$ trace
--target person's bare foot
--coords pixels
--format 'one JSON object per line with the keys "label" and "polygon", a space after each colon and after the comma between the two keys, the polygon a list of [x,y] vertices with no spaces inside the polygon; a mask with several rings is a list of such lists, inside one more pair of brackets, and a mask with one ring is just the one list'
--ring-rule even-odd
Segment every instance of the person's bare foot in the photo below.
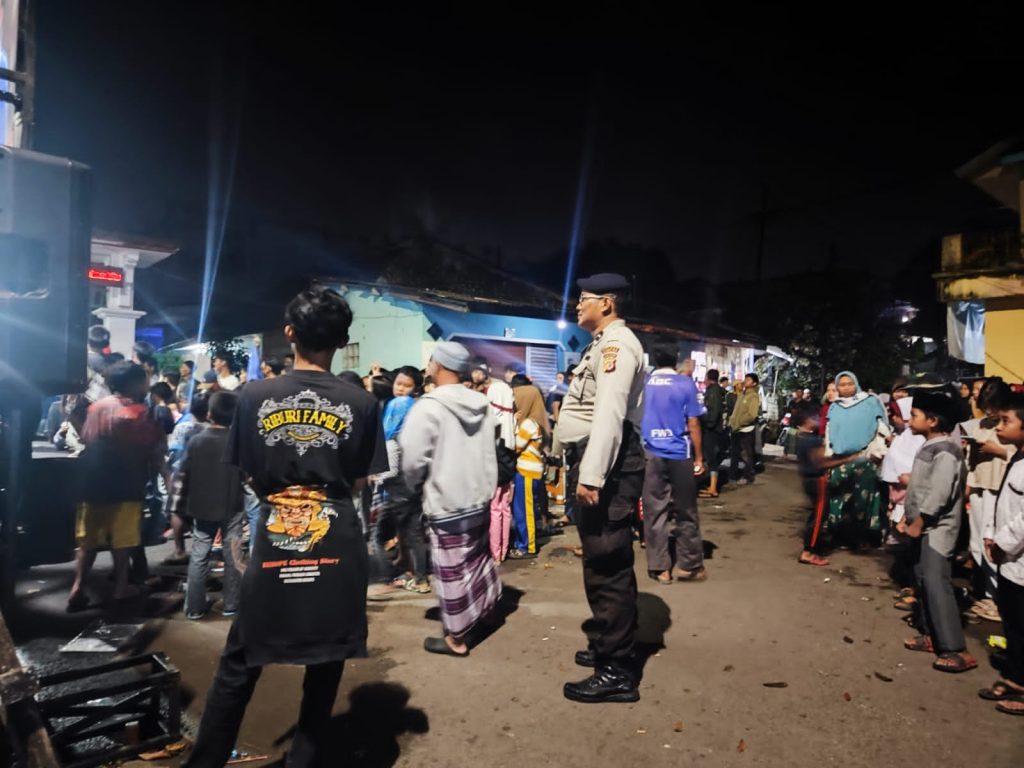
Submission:
{"label": "person's bare foot", "polygon": [[468,646],[466,643],[455,640],[451,635],[445,635],[445,640],[451,650],[458,655],[464,655],[469,652]]}
{"label": "person's bare foot", "polygon": [[828,566],[830,561],[816,554],[805,550],[801,554],[799,558],[799,563],[820,567]]}

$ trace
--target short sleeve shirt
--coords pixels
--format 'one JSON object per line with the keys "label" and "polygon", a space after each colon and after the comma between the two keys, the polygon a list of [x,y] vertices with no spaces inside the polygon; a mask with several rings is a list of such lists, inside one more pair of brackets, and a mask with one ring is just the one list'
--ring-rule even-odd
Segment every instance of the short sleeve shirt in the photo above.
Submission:
{"label": "short sleeve shirt", "polygon": [[388,471],[388,462],[377,403],[370,394],[326,372],[301,370],[272,379],[250,382],[241,392],[227,447],[226,460],[238,466],[251,477],[253,488],[260,497],[291,486],[326,487],[335,498],[350,496],[355,479]]}
{"label": "short sleeve shirt", "polygon": [[701,417],[705,411],[700,403],[696,385],[691,377],[663,371],[656,371],[648,378],[644,392],[644,416],[642,422],[642,434],[645,446],[648,452],[665,459],[682,460],[692,458],[692,445],[689,434],[688,419]]}
{"label": "short sleeve shirt", "polygon": [[300,370],[274,379],[250,382],[241,392],[225,453],[227,461],[236,465],[251,477],[252,487],[261,500],[260,515],[253,532],[254,542],[251,562],[243,578],[239,618],[233,626],[228,645],[241,644],[248,664],[254,666],[270,663],[313,664],[341,660],[365,652],[366,618],[367,554],[362,529],[352,501],[353,484],[357,479],[388,470],[386,447],[376,400],[368,393],[325,372]]}

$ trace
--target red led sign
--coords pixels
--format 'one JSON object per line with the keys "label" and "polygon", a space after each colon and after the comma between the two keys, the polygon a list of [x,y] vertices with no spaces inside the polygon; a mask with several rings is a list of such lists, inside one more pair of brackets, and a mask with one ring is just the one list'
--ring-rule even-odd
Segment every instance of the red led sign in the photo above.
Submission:
{"label": "red led sign", "polygon": [[103,283],[113,285],[118,285],[124,283],[124,275],[123,270],[117,268],[93,266],[89,268],[87,273],[88,279],[92,282]]}

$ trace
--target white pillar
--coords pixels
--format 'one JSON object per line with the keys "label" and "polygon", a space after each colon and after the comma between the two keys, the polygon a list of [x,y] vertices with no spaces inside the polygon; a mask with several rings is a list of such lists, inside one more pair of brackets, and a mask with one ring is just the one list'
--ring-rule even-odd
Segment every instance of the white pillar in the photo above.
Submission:
{"label": "white pillar", "polygon": [[110,347],[112,351],[120,353],[130,360],[132,356],[132,350],[135,343],[135,335],[136,321],[147,313],[141,311],[111,307],[94,309],[93,314],[100,319],[110,334]]}
{"label": "white pillar", "polygon": [[104,265],[123,269],[124,279],[121,285],[106,288],[106,306],[93,311],[94,315],[101,319],[111,336],[110,350],[124,354],[130,360],[135,342],[136,321],[147,313],[134,309],[134,275],[140,256],[138,250],[122,249],[111,249],[99,253],[93,252],[93,260]]}

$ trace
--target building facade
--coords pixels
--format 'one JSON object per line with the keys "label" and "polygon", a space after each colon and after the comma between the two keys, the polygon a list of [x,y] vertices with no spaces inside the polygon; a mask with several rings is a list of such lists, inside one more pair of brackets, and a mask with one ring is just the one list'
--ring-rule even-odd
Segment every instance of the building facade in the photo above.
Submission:
{"label": "building facade", "polygon": [[947,330],[950,355],[972,363],[983,364],[985,376],[999,376],[1009,382],[1021,382],[1024,378],[1024,251],[1024,137],[1001,142],[958,170],[958,176],[972,183],[1017,214],[1018,226],[1008,231],[954,234],[943,239],[940,272],[935,275],[940,300],[947,304]]}

